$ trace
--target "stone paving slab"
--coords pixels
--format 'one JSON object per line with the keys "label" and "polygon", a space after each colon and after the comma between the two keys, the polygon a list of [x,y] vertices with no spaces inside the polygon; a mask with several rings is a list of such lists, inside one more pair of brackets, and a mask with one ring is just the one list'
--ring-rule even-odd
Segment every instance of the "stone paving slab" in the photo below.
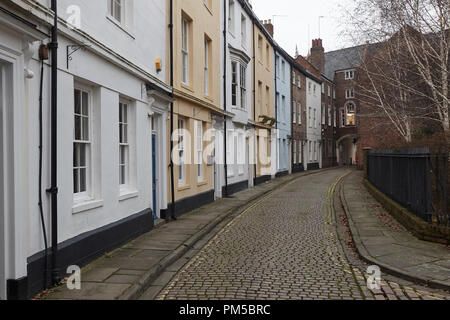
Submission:
{"label": "stone paving slab", "polygon": [[419,240],[411,234],[384,210],[381,206],[369,193],[363,185],[363,172],[354,170],[345,180],[341,192],[341,199],[349,220],[350,227],[355,244],[361,257],[371,263],[376,264],[386,271],[401,276],[424,283],[430,286],[450,290],[450,249],[444,245]]}
{"label": "stone paving slab", "polygon": [[96,260],[82,269],[82,290],[69,290],[64,284],[52,290],[39,298],[48,300],[71,299],[96,300],[135,299],[152,284],[150,294],[156,294],[159,287],[154,281],[166,282],[193,257],[198,253],[200,248],[207,243],[209,239],[201,240],[215,228],[223,227],[222,223],[229,216],[241,212],[263,196],[287,183],[303,176],[319,173],[326,170],[318,170],[299,173],[278,178],[236,194],[230,198],[222,199],[197,209],[180,217],[177,221],[166,223]]}

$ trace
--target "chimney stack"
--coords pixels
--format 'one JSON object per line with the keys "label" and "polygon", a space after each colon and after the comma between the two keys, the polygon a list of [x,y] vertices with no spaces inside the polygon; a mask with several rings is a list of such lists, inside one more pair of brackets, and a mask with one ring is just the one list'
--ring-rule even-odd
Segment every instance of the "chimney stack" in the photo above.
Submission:
{"label": "chimney stack", "polygon": [[312,39],[312,44],[310,60],[313,65],[317,68],[319,69],[320,73],[324,73],[325,64],[325,60],[324,55],[325,52],[322,39],[314,39],[313,41]]}
{"label": "chimney stack", "polygon": [[268,20],[264,20],[263,23],[264,26],[267,31],[271,36],[273,39],[274,33],[274,27],[272,23],[272,20],[270,19]]}

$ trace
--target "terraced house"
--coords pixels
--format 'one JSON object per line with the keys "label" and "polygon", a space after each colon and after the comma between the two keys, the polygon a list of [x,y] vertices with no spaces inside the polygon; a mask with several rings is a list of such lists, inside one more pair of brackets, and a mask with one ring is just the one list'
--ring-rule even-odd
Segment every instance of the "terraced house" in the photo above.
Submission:
{"label": "terraced house", "polygon": [[0,87],[1,91],[0,100],[0,178],[0,298],[28,298],[65,274],[68,265],[82,265],[110,249],[151,229],[161,210],[167,208],[166,175],[167,159],[164,155],[167,145],[165,126],[170,102],[171,88],[166,82],[168,71],[164,66],[166,55],[166,0],[141,1],[100,0],[96,1],[66,0],[51,1],[47,0],[31,1],[10,0],[0,2]]}
{"label": "terraced house", "polygon": [[[212,128],[212,114],[222,115],[224,110],[220,107],[221,81],[220,76],[221,66],[220,41],[221,1],[185,0],[167,0],[172,28],[168,28],[168,35],[172,34],[172,57],[168,56],[167,67],[173,66],[173,79],[168,81],[173,85],[173,117],[167,121],[174,121],[166,126],[174,131],[167,130],[167,139],[173,139],[173,149],[167,148],[167,158],[174,156],[173,179],[173,187],[169,186],[166,190],[169,194],[169,211],[174,210],[175,215],[180,215],[202,205],[214,201],[215,196],[214,173],[214,166],[203,157],[204,152],[213,138],[207,138]],[[167,175],[172,174],[170,167]]]}
{"label": "terraced house", "polygon": [[275,94],[274,87],[274,49],[273,40],[266,28],[270,28],[271,23],[259,21],[254,16],[253,23],[253,64],[254,66],[252,90],[253,88],[253,105],[252,109],[256,135],[256,154],[257,156],[255,168],[255,184],[270,180],[276,164],[272,155],[276,153],[275,134],[275,113],[274,98]]}
{"label": "terraced house", "polygon": [[291,128],[291,62],[292,58],[278,45],[275,48],[275,92],[276,90],[275,101],[276,117],[277,121],[276,126],[277,130],[276,149],[276,176],[282,176],[291,173],[291,155],[292,153]]}
{"label": "terraced house", "polygon": [[217,159],[216,170],[216,197],[228,196],[252,186],[253,186],[254,168],[250,163],[253,141],[251,134],[253,129],[252,112],[252,93],[251,89],[253,65],[252,56],[252,23],[251,12],[245,1],[231,0],[223,0],[222,17],[221,49],[222,65],[221,72],[223,83],[221,98],[221,104],[225,117],[218,115],[213,117],[214,127],[216,131],[215,147]]}

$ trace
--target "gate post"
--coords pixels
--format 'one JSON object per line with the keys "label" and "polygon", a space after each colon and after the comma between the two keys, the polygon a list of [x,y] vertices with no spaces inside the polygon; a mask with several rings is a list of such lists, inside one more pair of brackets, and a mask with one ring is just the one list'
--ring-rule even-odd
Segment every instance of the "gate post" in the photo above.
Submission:
{"label": "gate post", "polygon": [[363,147],[363,153],[364,157],[363,161],[364,177],[366,179],[368,179],[368,155],[371,150],[373,150],[373,149],[369,147],[365,147],[364,149]]}

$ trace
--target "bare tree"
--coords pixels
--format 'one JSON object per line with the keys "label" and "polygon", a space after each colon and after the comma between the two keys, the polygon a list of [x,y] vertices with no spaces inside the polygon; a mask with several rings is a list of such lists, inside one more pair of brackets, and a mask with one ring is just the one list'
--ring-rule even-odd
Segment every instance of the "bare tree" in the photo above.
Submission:
{"label": "bare tree", "polygon": [[353,12],[349,12],[349,33],[355,41],[363,41],[368,42],[361,67],[363,81],[359,81],[359,96],[375,116],[383,115],[389,119],[399,134],[407,141],[411,141],[415,126],[420,123],[437,124],[445,134],[448,143],[450,140],[449,103],[449,74],[450,32],[449,20],[450,6],[449,0],[357,0],[357,4]]}

